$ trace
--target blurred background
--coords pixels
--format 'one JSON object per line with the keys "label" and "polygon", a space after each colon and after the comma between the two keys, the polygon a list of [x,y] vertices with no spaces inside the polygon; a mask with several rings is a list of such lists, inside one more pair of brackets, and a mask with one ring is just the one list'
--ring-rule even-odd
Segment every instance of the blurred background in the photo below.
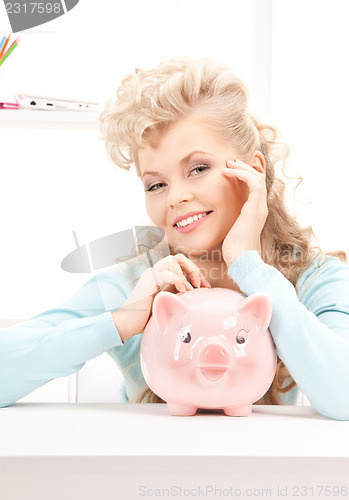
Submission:
{"label": "blurred background", "polygon": [[[292,177],[302,176],[304,180],[296,193],[297,203],[292,200],[296,181],[288,181],[290,210],[297,212],[301,224],[312,225],[319,245],[328,250],[349,249],[346,217],[349,212],[347,143],[349,107],[348,95],[349,77],[345,62],[349,40],[348,24],[349,4],[346,0],[203,0],[130,0],[126,2],[80,0],[77,6],[65,15],[44,25],[19,33],[21,41],[16,50],[0,68],[0,101],[14,102],[16,92],[61,98],[94,101],[104,104],[114,93],[124,76],[137,68],[148,69],[175,55],[207,56],[226,64],[245,80],[250,90],[252,110],[280,128],[291,150],[287,173]],[[106,156],[103,143],[97,138],[98,119],[89,123],[65,124],[59,121],[48,122],[33,118],[29,125],[16,118],[9,120],[2,118],[0,109],[0,318],[28,318],[65,300],[91,276],[87,274],[69,274],[59,267],[64,256],[75,248],[74,230],[81,245],[102,236],[149,222],[144,206],[144,190],[134,171],[128,172],[113,166]],[[8,34],[11,30],[3,4],[0,4],[0,35]]]}

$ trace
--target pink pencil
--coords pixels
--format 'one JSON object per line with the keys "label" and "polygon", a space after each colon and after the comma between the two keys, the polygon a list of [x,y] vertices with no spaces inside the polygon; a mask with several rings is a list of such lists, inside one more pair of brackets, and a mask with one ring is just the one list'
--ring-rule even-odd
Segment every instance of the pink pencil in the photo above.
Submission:
{"label": "pink pencil", "polygon": [[16,103],[14,103],[0,102],[0,109],[19,109],[19,105]]}

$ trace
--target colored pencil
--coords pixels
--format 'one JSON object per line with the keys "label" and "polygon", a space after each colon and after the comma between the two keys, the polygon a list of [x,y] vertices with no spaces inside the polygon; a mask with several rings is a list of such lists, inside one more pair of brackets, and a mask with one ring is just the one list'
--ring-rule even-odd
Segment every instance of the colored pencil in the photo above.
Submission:
{"label": "colored pencil", "polygon": [[0,58],[0,66],[10,54],[18,44],[20,40],[20,37],[17,37],[17,38],[12,44],[8,50],[3,56],[4,57]]}
{"label": "colored pencil", "polygon": [[0,60],[3,55],[5,51],[7,45],[10,39],[11,34],[9,34],[5,41],[2,49],[0,53]]}
{"label": "colored pencil", "polygon": [[[15,43],[18,44],[20,40],[20,37],[17,37],[12,44],[8,49],[9,51],[11,48]],[[2,56],[3,57],[5,54]],[[1,56],[0,58],[1,60]]]}
{"label": "colored pencil", "polygon": [[2,59],[0,61],[0,67],[3,63],[11,53],[17,46],[19,44],[14,43],[11,47],[6,53]]}
{"label": "colored pencil", "polygon": [[9,48],[8,50],[10,50],[15,43],[18,44],[20,40],[20,37],[17,37]]}
{"label": "colored pencil", "polygon": [[6,36],[3,36],[2,40],[0,44],[0,50],[1,52],[4,43],[6,39]]}

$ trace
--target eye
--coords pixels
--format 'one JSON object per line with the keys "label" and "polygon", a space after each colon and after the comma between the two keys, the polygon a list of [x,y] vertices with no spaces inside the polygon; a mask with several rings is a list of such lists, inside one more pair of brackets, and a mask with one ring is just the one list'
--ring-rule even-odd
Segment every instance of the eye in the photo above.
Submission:
{"label": "eye", "polygon": [[180,340],[185,343],[189,343],[191,340],[190,330],[189,327],[181,327],[179,330],[178,335]]}
{"label": "eye", "polygon": [[[146,192],[150,192],[158,189],[160,189],[156,187],[158,186],[162,187],[161,186],[166,184],[164,183],[156,183],[158,184],[154,184],[149,187],[150,188],[145,189]],[[157,189],[154,189],[155,188]]]}
{"label": "eye", "polygon": [[206,164],[199,164],[201,165],[197,165],[189,171],[189,175],[190,174],[194,171],[198,171],[196,172],[200,173],[210,168],[210,166]]}
{"label": "eye", "polygon": [[[199,174],[208,169],[210,169],[210,166],[206,164],[201,164],[197,165],[189,171],[189,175],[193,172],[195,171],[199,173]],[[145,189],[144,188],[145,192],[152,192],[162,188],[162,186],[167,185],[164,183],[157,183],[155,184],[154,184]]]}
{"label": "eye", "polygon": [[236,342],[239,344],[244,344],[246,342],[248,335],[248,331],[244,329],[240,329],[236,337]]}

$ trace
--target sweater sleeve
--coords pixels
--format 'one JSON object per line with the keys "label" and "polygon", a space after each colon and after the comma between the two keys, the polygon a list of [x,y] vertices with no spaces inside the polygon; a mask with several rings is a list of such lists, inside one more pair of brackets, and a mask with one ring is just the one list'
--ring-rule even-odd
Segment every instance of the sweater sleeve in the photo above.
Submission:
{"label": "sweater sleeve", "polygon": [[240,256],[229,268],[228,273],[244,294],[265,293],[272,299],[273,311],[270,327],[278,355],[287,367],[292,377],[317,411],[327,417],[339,420],[349,420],[349,266],[333,258],[329,258],[326,265],[315,266],[312,272],[305,272],[299,281],[299,299],[293,285],[275,268],[263,262],[257,251],[249,251]]}
{"label": "sweater sleeve", "polygon": [[41,313],[21,324],[8,328],[0,329],[0,407],[8,406],[53,379],[70,375],[76,372],[89,360],[116,346],[123,345],[110,313],[118,309],[127,298],[129,284],[121,272],[112,273],[102,273],[92,278],[68,300],[58,307]]}

